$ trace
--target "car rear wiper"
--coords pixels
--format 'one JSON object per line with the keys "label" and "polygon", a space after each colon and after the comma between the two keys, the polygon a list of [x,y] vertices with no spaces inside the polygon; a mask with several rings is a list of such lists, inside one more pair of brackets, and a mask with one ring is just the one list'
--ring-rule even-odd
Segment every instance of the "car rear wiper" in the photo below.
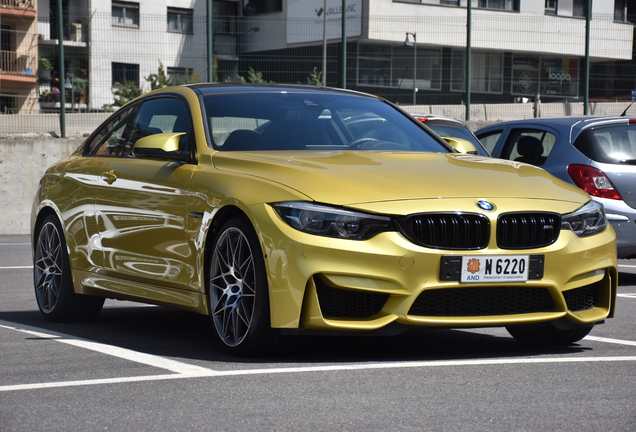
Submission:
{"label": "car rear wiper", "polygon": [[636,165],[636,159],[623,159],[619,161],[622,164]]}

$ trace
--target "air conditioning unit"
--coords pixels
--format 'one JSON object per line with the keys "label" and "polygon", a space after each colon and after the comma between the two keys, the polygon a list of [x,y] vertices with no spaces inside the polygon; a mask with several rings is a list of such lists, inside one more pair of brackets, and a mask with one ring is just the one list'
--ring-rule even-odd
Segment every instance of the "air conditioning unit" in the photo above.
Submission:
{"label": "air conditioning unit", "polygon": [[71,40],[75,41],[79,41],[78,42],[82,40],[82,23],[72,23],[71,26]]}

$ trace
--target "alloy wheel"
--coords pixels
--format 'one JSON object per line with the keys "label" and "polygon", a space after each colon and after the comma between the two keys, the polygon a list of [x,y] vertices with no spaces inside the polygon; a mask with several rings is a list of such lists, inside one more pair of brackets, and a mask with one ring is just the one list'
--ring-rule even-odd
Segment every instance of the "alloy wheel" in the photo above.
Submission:
{"label": "alloy wheel", "polygon": [[36,246],[34,260],[35,284],[35,289],[37,300],[43,312],[48,313],[54,310],[58,302],[62,288],[63,258],[62,244],[59,233],[55,225],[48,221],[40,230]]}
{"label": "alloy wheel", "polygon": [[256,290],[256,275],[254,259],[247,237],[241,230],[235,227],[229,227],[221,233],[216,243],[212,258],[210,272],[210,293],[212,317],[215,328],[219,336],[226,345],[232,347],[239,345],[247,334],[253,322]]}

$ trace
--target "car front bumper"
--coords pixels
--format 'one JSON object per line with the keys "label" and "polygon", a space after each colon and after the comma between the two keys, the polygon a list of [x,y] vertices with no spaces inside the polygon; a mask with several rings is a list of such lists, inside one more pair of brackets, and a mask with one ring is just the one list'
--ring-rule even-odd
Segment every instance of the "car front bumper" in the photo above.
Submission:
{"label": "car front bumper", "polygon": [[[365,241],[346,240],[316,236],[300,232],[285,224],[267,204],[254,208],[256,225],[263,245],[269,285],[272,327],[323,330],[379,330],[393,323],[412,326],[479,327],[564,320],[574,325],[590,325],[613,315],[617,286],[617,268],[614,230],[610,228],[594,236],[580,238],[570,231],[562,230],[556,242],[547,247],[525,250],[501,250],[494,246],[475,251],[446,251],[421,247],[410,242],[398,232],[385,232]],[[439,276],[442,256],[536,255],[544,256],[543,277],[519,283],[461,283],[457,281],[445,281]]]}

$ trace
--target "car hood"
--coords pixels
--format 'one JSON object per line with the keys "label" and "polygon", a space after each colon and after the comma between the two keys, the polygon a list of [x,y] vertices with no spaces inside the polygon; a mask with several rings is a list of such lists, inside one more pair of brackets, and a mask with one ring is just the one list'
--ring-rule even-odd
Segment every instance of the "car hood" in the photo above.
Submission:
{"label": "car hood", "polygon": [[218,152],[213,155],[213,163],[217,169],[251,175],[277,182],[302,193],[315,201],[341,205],[350,205],[386,201],[438,198],[484,197],[493,198],[526,198],[565,201],[584,203],[590,198],[579,189],[560,180],[541,169],[526,164],[472,155],[445,153],[372,152],[364,151],[315,151],[271,152]]}

